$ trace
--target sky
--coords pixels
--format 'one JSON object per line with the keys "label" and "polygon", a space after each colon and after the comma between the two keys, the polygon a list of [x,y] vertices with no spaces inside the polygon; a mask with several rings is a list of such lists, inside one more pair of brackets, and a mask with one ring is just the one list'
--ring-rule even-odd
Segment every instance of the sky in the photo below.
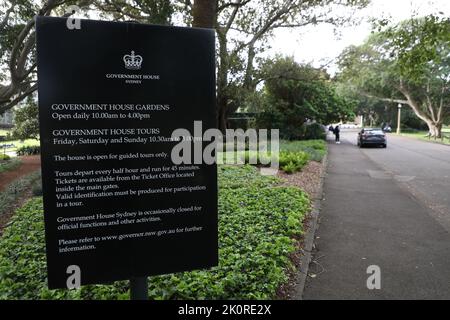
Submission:
{"label": "sky", "polygon": [[326,24],[304,27],[293,31],[283,30],[279,30],[276,32],[272,42],[272,47],[268,55],[280,54],[294,56],[296,61],[304,63],[311,63],[316,67],[325,66],[332,75],[336,72],[337,68],[333,61],[347,46],[360,44],[370,35],[371,29],[370,18],[377,18],[386,17],[395,23],[409,18],[417,11],[420,17],[432,13],[443,12],[445,16],[450,16],[450,0],[372,0],[372,3],[366,8],[358,11],[356,16],[362,18],[362,22],[356,26],[338,28],[339,36],[334,33],[334,27]]}

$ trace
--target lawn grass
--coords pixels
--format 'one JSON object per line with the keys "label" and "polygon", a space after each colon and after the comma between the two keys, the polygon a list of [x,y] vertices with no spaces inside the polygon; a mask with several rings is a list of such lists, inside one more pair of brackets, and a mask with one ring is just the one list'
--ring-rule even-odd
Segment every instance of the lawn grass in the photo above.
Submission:
{"label": "lawn grass", "polygon": [[[416,132],[407,132],[401,133],[401,136],[403,136],[418,139],[424,141],[435,142],[442,143],[448,145],[450,145],[450,139],[440,139],[428,138],[428,131],[418,131]],[[450,136],[450,128],[446,128],[444,127],[442,131],[442,133],[446,135],[446,136]]]}
{"label": "lawn grass", "polygon": [[[15,146],[11,147],[6,148],[6,152],[13,152],[22,147],[27,146],[36,146],[40,145],[40,141],[35,139],[28,139],[24,140],[19,140],[1,141],[0,143],[0,147],[3,145],[13,145]],[[0,151],[3,152],[4,150],[4,148],[0,148]]]}
{"label": "lawn grass", "polygon": [[[311,205],[306,194],[297,188],[280,186],[277,178],[260,175],[254,166],[218,166],[219,184],[219,266],[211,269],[149,277],[149,299],[275,299],[277,290],[288,278],[288,272],[294,268],[289,257],[296,250],[297,240],[303,231],[302,222]],[[48,290],[46,283],[46,265],[42,198],[38,197],[31,200],[16,212],[10,225],[6,228],[3,236],[0,240],[0,299],[129,299],[128,281],[120,281],[107,285],[94,285],[84,286],[77,290]]]}
{"label": "lawn grass", "polygon": [[5,129],[0,129],[0,136],[6,136],[10,131],[11,130]]}
{"label": "lawn grass", "polygon": [[[17,151],[18,148],[25,146],[36,146],[40,144],[40,141],[36,139],[31,139],[21,140],[16,139],[12,140],[0,141],[0,151],[3,152],[13,152]],[[0,136],[5,136],[12,131],[9,129],[0,129]],[[6,145],[10,145],[12,144],[15,146],[6,148],[6,151],[3,147],[2,149],[1,146]]]}

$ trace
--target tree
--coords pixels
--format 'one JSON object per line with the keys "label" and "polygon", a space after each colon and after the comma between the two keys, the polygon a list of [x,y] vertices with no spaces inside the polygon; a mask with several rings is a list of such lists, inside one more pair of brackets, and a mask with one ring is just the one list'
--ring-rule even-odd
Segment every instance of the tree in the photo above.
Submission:
{"label": "tree", "polygon": [[176,9],[171,1],[165,0],[92,0],[92,9],[99,13],[102,18],[113,21],[132,21],[162,25],[170,25],[172,22],[172,17],[176,10]]}
{"label": "tree", "polygon": [[337,94],[334,84],[327,73],[323,70],[314,68],[308,65],[301,65],[297,63],[290,57],[278,57],[273,60],[267,61],[262,67],[265,84],[264,89],[267,101],[263,111],[258,117],[259,126],[280,129],[281,138],[292,139],[299,139],[304,138],[304,125],[308,120],[326,124],[343,120],[354,117],[353,110],[355,106],[353,102],[345,99]]}
{"label": "tree", "polygon": [[40,8],[31,0],[6,0],[0,12],[2,33],[0,37],[2,56],[0,67],[7,66],[3,81],[11,81],[7,86],[0,86],[0,112],[12,107],[36,90],[36,67],[34,55],[34,15],[51,15],[68,16],[64,10],[70,5],[78,5],[86,16],[92,11],[104,19],[115,21],[132,21],[161,24],[172,24],[175,16],[177,24],[184,24],[188,26],[215,27],[217,34],[217,110],[219,127],[223,130],[227,127],[227,117],[238,109],[247,96],[254,93],[257,81],[254,76],[256,60],[259,54],[268,48],[268,40],[277,29],[301,27],[310,24],[324,23],[341,24],[352,19],[351,11],[342,17],[335,14],[342,6],[358,9],[366,5],[369,0],[186,0],[46,0]]}
{"label": "tree", "polygon": [[347,48],[341,56],[339,62],[341,70],[339,78],[355,90],[368,97],[376,98],[383,101],[408,105],[414,112],[416,116],[427,124],[431,136],[440,137],[444,119],[450,114],[450,19],[433,16],[428,16],[423,18],[409,20],[372,35],[362,46]]}
{"label": "tree", "polygon": [[38,109],[35,101],[32,95],[30,95],[23,106],[20,107],[15,110],[14,127],[12,131],[12,136],[16,139],[24,140],[30,138],[35,139],[39,139],[39,118]]}
{"label": "tree", "polygon": [[344,16],[337,16],[333,14],[339,7],[348,6],[358,9],[367,5],[368,1],[364,0],[269,0],[219,0],[217,10],[217,20],[216,27],[218,43],[217,101],[218,124],[220,129],[224,130],[227,126],[227,118],[236,111],[243,102],[248,93],[254,92],[258,81],[255,77],[255,60],[257,56],[268,48],[267,44],[274,31],[281,28],[296,28],[305,26],[309,24],[328,23],[337,25],[351,20],[351,14]]}
{"label": "tree", "polygon": [[38,6],[31,0],[19,1],[10,0],[0,4],[0,54],[1,58],[0,63],[1,68],[0,81],[7,84],[0,84],[0,113],[5,111],[11,108],[24,99],[37,89],[37,85],[35,77],[36,64],[34,52],[35,35],[34,28],[34,17],[37,15],[49,15],[57,7],[63,4],[66,1],[48,0],[43,2],[42,6]]}
{"label": "tree", "polygon": [[35,16],[48,16],[52,15],[68,17],[74,13],[67,9],[76,4],[81,10],[81,15],[88,17],[88,12],[95,12],[105,19],[115,21],[134,21],[159,24],[170,24],[172,15],[175,9],[170,1],[162,0],[44,0],[40,6],[34,0],[7,0],[0,5],[0,113],[12,108],[32,94],[37,88],[35,46]]}

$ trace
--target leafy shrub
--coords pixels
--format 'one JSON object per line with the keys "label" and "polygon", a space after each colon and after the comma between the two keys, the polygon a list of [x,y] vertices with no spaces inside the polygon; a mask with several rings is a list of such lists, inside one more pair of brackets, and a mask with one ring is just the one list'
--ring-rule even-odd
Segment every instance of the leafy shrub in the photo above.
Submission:
{"label": "leafy shrub", "polygon": [[23,146],[17,149],[17,151],[16,151],[18,156],[32,155],[36,155],[40,154],[40,146],[38,145],[34,145],[36,146]]}
{"label": "leafy shrub", "polygon": [[324,129],[321,124],[315,123],[311,123],[313,124],[304,125],[305,127],[304,139],[308,140],[313,139],[321,139],[325,140],[326,136],[326,134]]}
{"label": "leafy shrub", "polygon": [[30,138],[34,139],[38,139],[39,135],[39,116],[38,107],[35,101],[30,96],[21,107],[15,110],[15,115],[14,120],[15,124],[12,130],[12,136],[16,139],[21,140],[25,140]]}
{"label": "leafy shrub", "polygon": [[293,173],[301,170],[307,163],[309,158],[307,153],[301,151],[297,152],[281,151],[279,157],[279,164],[281,169],[287,173]]}
{"label": "leafy shrub", "polygon": [[[225,136],[225,141],[217,144],[217,150],[221,152],[233,151],[256,150],[258,149],[260,143],[264,143],[266,142],[260,140],[253,142],[248,141],[250,140],[248,136],[245,136],[244,132],[240,133],[236,133],[236,135],[241,137],[241,140],[239,140],[239,144],[237,138],[233,136]],[[260,136],[259,139],[263,139]]]}
{"label": "leafy shrub", "polygon": [[244,163],[247,164],[259,165],[268,166],[270,163],[271,157],[270,152],[247,151],[246,151],[245,153],[241,154],[241,159],[243,159]]}
{"label": "leafy shrub", "polygon": [[280,146],[280,151],[289,151],[294,152],[301,151],[305,152],[309,155],[309,159],[311,160],[320,162],[323,158],[327,152],[327,143],[323,140],[304,140],[300,141],[281,141]]}
{"label": "leafy shrub", "polygon": [[[264,93],[262,103],[258,103],[258,113],[256,117],[257,127],[263,129],[280,129],[280,138],[290,140],[307,139],[307,130],[311,129],[304,125],[308,119],[313,119],[320,123],[330,123],[354,116],[355,102],[348,99],[338,92],[337,88],[329,81],[329,77],[326,73],[307,64],[298,64],[290,57],[277,56],[273,59],[267,59],[260,67],[264,74],[269,75],[264,84]],[[312,133],[311,137],[320,137]]]}
{"label": "leafy shrub", "polygon": [[[302,151],[280,151],[278,157],[279,165],[280,169],[288,173],[293,173],[301,170],[307,163],[309,159],[309,153]],[[242,163],[259,166],[270,166],[271,162],[271,157],[270,152],[245,151],[236,154],[240,159]]]}
{"label": "leafy shrub", "polygon": [[0,154],[0,161],[3,161],[10,160],[10,156],[6,154],[2,154],[4,153]]}
{"label": "leafy shrub", "polygon": [[[259,176],[256,168],[250,166],[236,167],[219,166],[219,266],[208,270],[203,270],[151,277],[149,281],[149,295],[151,299],[264,299],[273,298],[278,287],[287,280],[287,270],[292,267],[288,255],[295,250],[295,237],[302,233],[302,220],[309,207],[309,201],[304,193],[297,188],[290,188],[274,186],[275,178]],[[34,198],[17,211],[10,225],[6,229],[0,245],[0,299],[125,299],[129,297],[128,281],[119,281],[109,285],[88,285],[76,290],[47,290],[46,285],[45,249],[42,198]]]}

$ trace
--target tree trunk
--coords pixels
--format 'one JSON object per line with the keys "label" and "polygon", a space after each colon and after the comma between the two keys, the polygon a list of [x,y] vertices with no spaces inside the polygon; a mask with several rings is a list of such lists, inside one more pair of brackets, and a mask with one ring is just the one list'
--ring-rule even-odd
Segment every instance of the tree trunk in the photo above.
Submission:
{"label": "tree trunk", "polygon": [[228,103],[228,99],[224,96],[219,96],[218,94],[217,101],[217,125],[219,129],[224,134],[225,134],[227,127]]}
{"label": "tree trunk", "polygon": [[427,122],[428,127],[429,129],[429,133],[431,137],[436,139],[442,137],[442,123]]}
{"label": "tree trunk", "polygon": [[253,79],[253,75],[254,69],[253,64],[256,54],[253,42],[249,47],[248,51],[247,60],[246,73],[245,71],[244,83],[243,87],[248,90],[251,91],[255,91],[256,88]]}
{"label": "tree trunk", "polygon": [[227,127],[228,101],[227,87],[228,85],[228,73],[229,67],[228,60],[227,41],[226,34],[224,34],[223,30],[217,30],[217,35],[219,47],[218,67],[217,76],[217,96],[216,100],[217,108],[217,126],[224,134]]}
{"label": "tree trunk", "polygon": [[[434,114],[430,115],[423,111],[421,109],[418,102],[413,98],[411,93],[402,85],[400,85],[399,90],[407,99],[406,103],[410,106],[418,118],[424,121],[427,125],[429,129],[429,133],[431,137],[436,138],[441,138],[442,124],[443,121],[441,112],[438,112],[437,119]],[[434,108],[430,105],[430,109]]]}
{"label": "tree trunk", "polygon": [[193,27],[210,28],[215,28],[216,19],[217,5],[217,0],[195,0],[193,7]]}
{"label": "tree trunk", "polygon": [[[224,51],[226,54],[226,35],[224,35],[218,30],[217,34],[219,40],[220,56],[218,68],[217,81],[216,109],[217,111],[217,127],[223,132],[225,132],[226,126],[226,111],[227,103],[224,91],[226,86],[228,69],[227,68],[226,57],[224,57]],[[216,27],[217,17],[217,8],[218,0],[194,0],[193,11],[193,27],[206,28],[214,29]]]}

